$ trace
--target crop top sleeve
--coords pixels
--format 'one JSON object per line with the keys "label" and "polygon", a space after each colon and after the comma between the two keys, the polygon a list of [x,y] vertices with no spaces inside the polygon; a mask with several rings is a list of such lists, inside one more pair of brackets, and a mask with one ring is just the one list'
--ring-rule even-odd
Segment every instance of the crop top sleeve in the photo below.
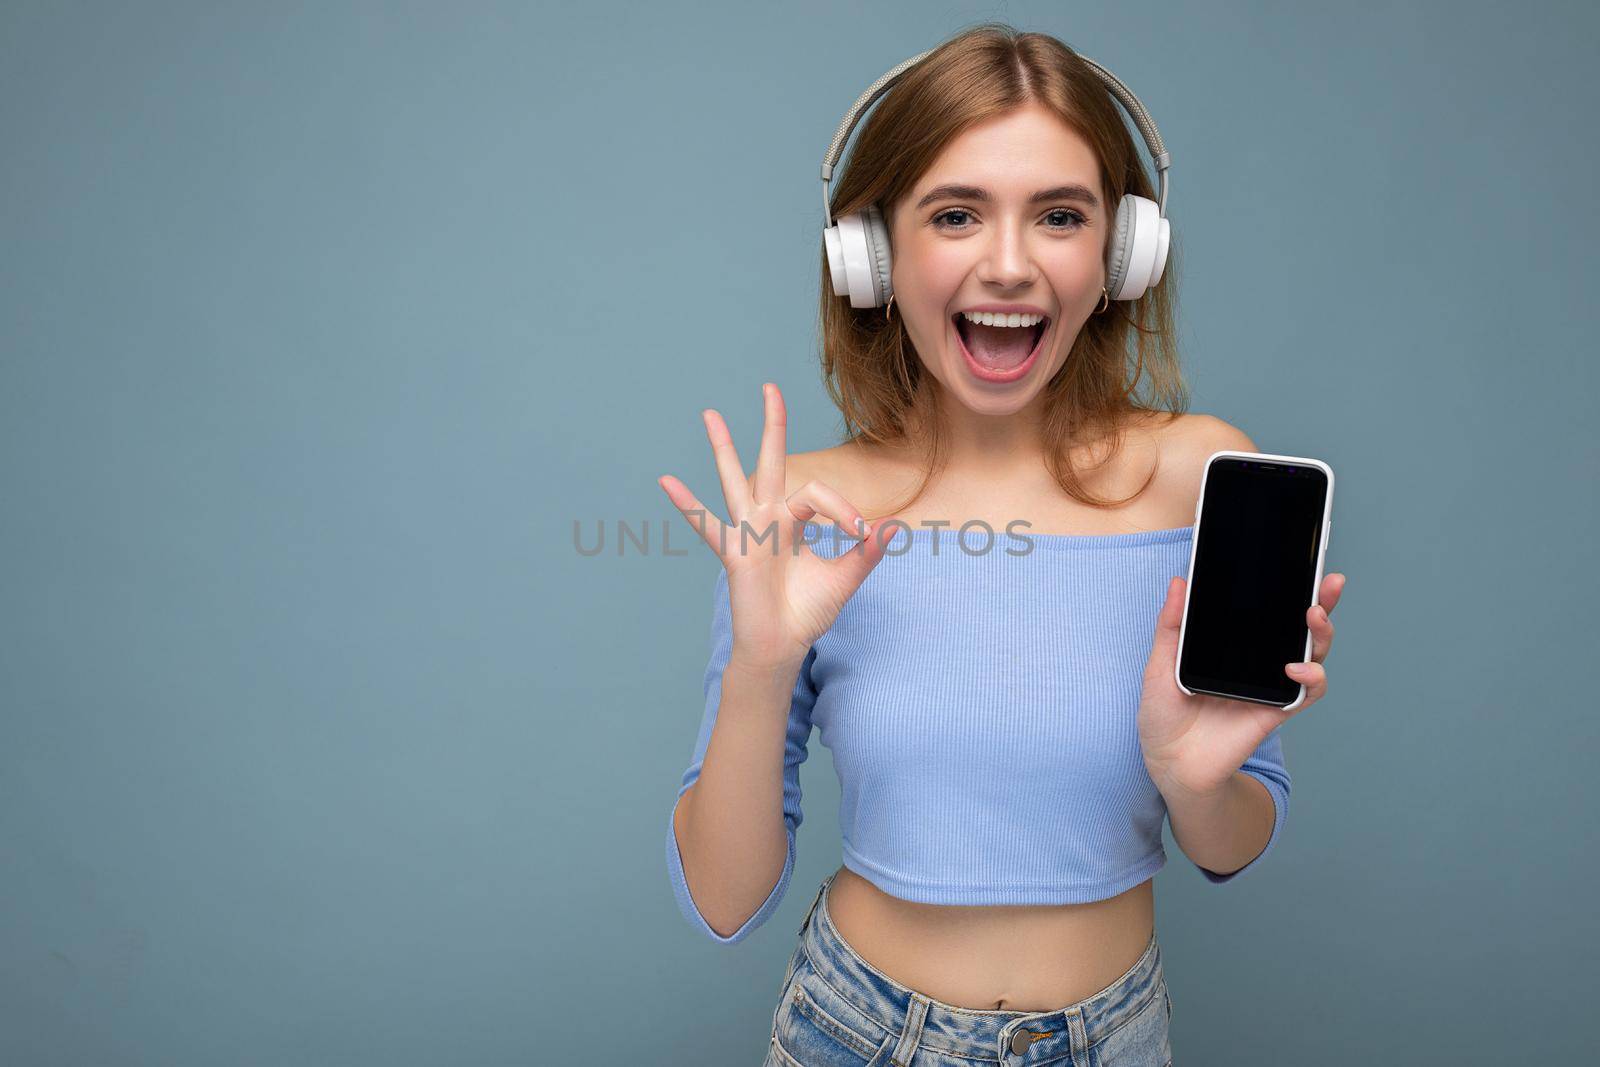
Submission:
{"label": "crop top sleeve", "polygon": [[[806,760],[812,727],[811,711],[817,696],[810,672],[816,652],[809,653],[799,672],[792,699],[785,743],[782,804],[788,849],[783,869],[773,889],[755,912],[731,936],[720,936],[706,921],[693,900],[684,873],[673,820],[669,816],[666,841],[667,868],[678,907],[686,919],[701,933],[720,944],[734,944],[744,939],[771,916],[783,898],[791,880],[796,853],[796,831],[803,820],[798,766]],[[679,799],[698,780],[720,705],[722,675],[732,651],[731,603],[726,569],[720,570],[714,591],[710,641],[710,657],[704,676],[705,707],[691,762],[681,781],[677,795]]]}
{"label": "crop top sleeve", "polygon": [[1206,880],[1214,884],[1223,884],[1229,882],[1260,864],[1269,853],[1280,836],[1288,814],[1290,791],[1290,777],[1286,769],[1283,756],[1280,725],[1269,734],[1239,769],[1259,781],[1266,787],[1274,806],[1274,824],[1268,840],[1260,853],[1242,868],[1221,876],[1203,867],[1196,867]]}

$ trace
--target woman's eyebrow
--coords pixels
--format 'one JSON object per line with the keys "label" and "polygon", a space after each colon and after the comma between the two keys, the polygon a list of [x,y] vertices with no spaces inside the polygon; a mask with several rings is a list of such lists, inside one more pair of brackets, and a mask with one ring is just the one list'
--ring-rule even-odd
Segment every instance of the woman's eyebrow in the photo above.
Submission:
{"label": "woman's eyebrow", "polygon": [[[980,187],[962,184],[951,183],[937,186],[924,196],[917,204],[918,209],[943,199],[964,199],[988,203],[992,199],[989,193]],[[1093,208],[1099,208],[1098,197],[1084,185],[1073,183],[1038,191],[1029,198],[1030,203],[1058,200],[1078,200]]]}

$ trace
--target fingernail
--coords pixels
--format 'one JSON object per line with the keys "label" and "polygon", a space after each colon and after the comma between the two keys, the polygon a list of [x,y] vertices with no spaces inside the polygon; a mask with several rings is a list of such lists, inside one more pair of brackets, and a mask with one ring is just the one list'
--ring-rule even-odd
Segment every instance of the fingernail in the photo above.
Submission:
{"label": "fingernail", "polygon": [[1306,669],[1305,663],[1291,663],[1286,666],[1292,674],[1299,675],[1305,673]]}

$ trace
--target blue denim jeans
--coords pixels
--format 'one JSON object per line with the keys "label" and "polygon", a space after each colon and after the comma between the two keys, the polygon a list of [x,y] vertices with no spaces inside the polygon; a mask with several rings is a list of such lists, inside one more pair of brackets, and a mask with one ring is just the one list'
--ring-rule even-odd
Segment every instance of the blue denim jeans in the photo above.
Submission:
{"label": "blue denim jeans", "polygon": [[1034,1012],[970,1009],[949,1005],[897,983],[865,961],[839,934],[828,914],[826,896],[834,874],[823,881],[798,932],[800,941],[789,961],[763,1067],[975,1067],[978,1063],[1011,1067],[1170,1067],[1172,1060],[1169,1037],[1170,1005],[1155,934],[1139,960],[1114,984],[1084,1000],[1049,1012]]}

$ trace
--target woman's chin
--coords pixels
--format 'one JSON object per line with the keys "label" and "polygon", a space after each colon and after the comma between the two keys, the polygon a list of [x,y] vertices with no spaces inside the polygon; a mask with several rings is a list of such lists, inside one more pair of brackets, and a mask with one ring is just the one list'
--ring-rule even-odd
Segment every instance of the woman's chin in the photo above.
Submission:
{"label": "woman's chin", "polygon": [[979,415],[1000,416],[1012,414],[1024,408],[1035,399],[1039,391],[1038,382],[1045,380],[1029,374],[1018,380],[998,387],[971,376],[964,365],[959,365],[944,376],[946,387],[964,407]]}

